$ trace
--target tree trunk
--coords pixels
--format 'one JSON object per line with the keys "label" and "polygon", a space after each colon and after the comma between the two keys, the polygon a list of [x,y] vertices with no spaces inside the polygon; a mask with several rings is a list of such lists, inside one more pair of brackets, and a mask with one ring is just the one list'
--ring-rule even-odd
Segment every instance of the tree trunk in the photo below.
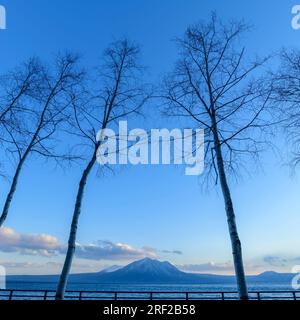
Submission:
{"label": "tree trunk", "polygon": [[19,162],[14,175],[9,192],[7,195],[4,205],[1,215],[0,220],[0,228],[1,228],[5,221],[7,217],[11,203],[17,187],[19,177],[24,163],[26,159],[27,155],[25,155]]}
{"label": "tree trunk", "polygon": [[75,251],[78,222],[81,211],[82,202],[84,194],[85,186],[89,175],[96,161],[96,150],[93,155],[93,156],[87,166],[83,172],[79,185],[76,200],[72,221],[69,237],[68,243],[68,247],[66,256],[64,264],[57,288],[56,293],[56,300],[63,300],[70,271]]}
{"label": "tree trunk", "polygon": [[212,124],[214,139],[214,144],[216,156],[219,179],[224,199],[228,225],[230,236],[231,241],[233,258],[237,284],[239,296],[241,300],[248,300],[248,293],[245,275],[242,254],[242,249],[240,239],[239,239],[232,200],[226,176],[220,141],[219,139],[216,121],[214,113],[212,116]]}

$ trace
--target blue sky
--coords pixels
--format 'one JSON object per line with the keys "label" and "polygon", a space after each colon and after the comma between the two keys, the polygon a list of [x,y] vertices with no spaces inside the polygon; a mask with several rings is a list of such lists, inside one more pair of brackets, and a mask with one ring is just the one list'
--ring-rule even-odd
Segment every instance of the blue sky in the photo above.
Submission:
{"label": "blue sky", "polygon": [[[300,38],[300,32],[291,28],[291,8],[297,1],[284,1],[184,0],[125,0],[87,0],[42,0],[0,0],[7,10],[7,30],[0,32],[0,73],[4,72],[34,54],[48,60],[58,51],[70,50],[81,53],[85,65],[92,66],[98,63],[104,48],[114,39],[126,36],[142,44],[143,62],[148,68],[147,78],[156,82],[164,72],[171,70],[177,56],[175,45],[171,40],[182,35],[187,26],[209,16],[212,9],[225,19],[231,18],[244,19],[255,27],[246,39],[250,53],[264,55],[277,50],[284,46],[298,46]],[[95,271],[112,264],[123,264],[146,255],[168,260],[184,268],[207,272],[231,273],[231,251],[221,192],[216,187],[203,192],[201,188],[201,177],[185,176],[183,169],[173,166],[125,166],[114,175],[108,173],[104,178],[98,178],[93,173],[88,184],[78,234],[78,241],[82,246],[99,245],[99,255],[91,259],[79,254],[75,260],[73,271]],[[8,273],[59,273],[63,256],[52,254],[50,249],[57,245],[63,247],[67,240],[75,196],[81,168],[77,167],[68,168],[63,171],[42,162],[30,160],[22,174],[9,217],[0,237],[0,263],[7,267]],[[278,156],[268,153],[263,156],[263,169],[232,184],[232,191],[247,272],[254,273],[266,270],[290,271],[292,265],[298,264],[300,241],[298,236],[300,221],[300,182],[296,175],[292,177],[289,169]],[[165,120],[150,113],[145,125],[155,127],[164,126]],[[41,251],[38,247],[24,249],[26,241],[43,244],[50,250]],[[8,181],[1,181],[1,204],[9,187]],[[110,250],[118,253],[113,256]],[[46,234],[53,237],[40,236]]]}

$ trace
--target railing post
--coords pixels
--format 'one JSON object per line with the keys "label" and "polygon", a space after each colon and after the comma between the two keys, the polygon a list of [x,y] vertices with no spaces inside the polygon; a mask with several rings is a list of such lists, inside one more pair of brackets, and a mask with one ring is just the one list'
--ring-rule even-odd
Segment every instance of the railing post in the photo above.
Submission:
{"label": "railing post", "polygon": [[189,294],[190,293],[186,292],[186,300],[189,300]]}
{"label": "railing post", "polygon": [[114,300],[117,300],[117,292],[115,292],[114,295]]}
{"label": "railing post", "polygon": [[82,291],[80,291],[79,294],[79,299],[81,302],[82,298]]}
{"label": "railing post", "polygon": [[294,290],[293,292],[293,296],[294,300],[297,300],[296,292]]}
{"label": "railing post", "polygon": [[150,292],[150,299],[152,302],[153,298],[153,294],[154,293]]}
{"label": "railing post", "polygon": [[44,295],[44,300],[47,300],[47,296],[48,292],[49,291],[45,290]]}
{"label": "railing post", "polygon": [[257,292],[257,300],[261,300],[260,292]]}
{"label": "railing post", "polygon": [[225,296],[223,291],[221,294],[222,300],[223,302],[225,300]]}
{"label": "railing post", "polygon": [[12,300],[13,295],[13,291],[15,290],[10,290],[9,299],[10,300]]}

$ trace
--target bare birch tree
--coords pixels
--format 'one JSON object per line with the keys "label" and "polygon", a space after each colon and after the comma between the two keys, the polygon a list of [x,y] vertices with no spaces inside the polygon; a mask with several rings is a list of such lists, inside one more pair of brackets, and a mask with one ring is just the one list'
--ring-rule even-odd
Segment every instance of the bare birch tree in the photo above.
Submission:
{"label": "bare birch tree", "polygon": [[270,82],[273,88],[273,93],[271,97],[273,102],[276,107],[276,114],[278,118],[276,119],[284,130],[285,137],[287,138],[287,144],[291,149],[293,167],[296,168],[300,163],[300,87],[300,49],[283,49],[279,55],[280,63],[278,70],[272,73]]}
{"label": "bare birch tree", "polygon": [[20,114],[28,111],[23,103],[25,99],[32,97],[35,93],[37,84],[41,70],[40,64],[38,60],[34,58],[30,59],[14,70],[6,74],[0,76],[0,139],[1,151],[3,154],[5,143],[7,140],[7,127],[20,129]]}
{"label": "bare birch tree", "polygon": [[178,40],[180,51],[180,58],[176,65],[175,70],[165,78],[163,95],[166,103],[165,113],[170,116],[175,116],[194,121],[195,124],[205,130],[205,169],[210,181],[220,184],[223,196],[232,248],[233,259],[239,295],[240,299],[248,299],[248,295],[242,255],[242,247],[238,231],[233,203],[228,177],[243,165],[242,161],[245,156],[257,157],[262,148],[263,134],[260,130],[266,122],[264,116],[269,95],[264,90],[260,90],[260,83],[255,81],[250,77],[256,74],[256,70],[265,63],[266,59],[247,62],[245,48],[240,45],[240,37],[248,28],[243,22],[231,22],[225,26],[213,13],[210,22],[197,24],[187,29],[183,38]]}
{"label": "bare birch tree", "polygon": [[[74,91],[73,88],[80,83],[82,76],[82,72],[77,70],[76,66],[77,62],[77,57],[71,54],[65,54],[58,57],[55,64],[56,70],[52,73],[36,61],[26,65],[26,71],[23,73],[17,70],[12,76],[13,81],[9,87],[5,106],[2,113],[3,119],[1,124],[5,131],[5,143],[8,144],[7,151],[11,155],[16,159],[16,166],[10,186],[9,191],[6,197],[0,218],[0,228],[7,218],[12,200],[16,191],[20,175],[23,168],[29,157],[34,154],[49,159],[65,159],[69,157],[68,155],[55,154],[55,146],[57,142],[54,138],[62,124],[68,119],[67,110],[71,105],[71,97],[70,93]],[[8,121],[8,114],[10,118]]]}
{"label": "bare birch tree", "polygon": [[7,74],[0,76],[0,90],[1,94],[0,99],[0,121],[1,127],[5,123],[17,118],[17,113],[24,111],[24,106],[20,103],[21,99],[25,96],[31,96],[34,94],[37,82],[41,71],[41,67],[39,62],[36,58],[32,58],[27,61],[19,67],[12,71]]}
{"label": "bare birch tree", "polygon": [[132,115],[137,114],[148,98],[145,88],[138,76],[142,70],[138,63],[139,47],[125,39],[112,43],[110,47],[105,51],[103,59],[104,63],[100,68],[100,73],[99,78],[101,82],[101,88],[92,94],[87,91],[81,95],[82,98],[73,103],[74,110],[75,126],[78,130],[75,134],[83,143],[87,142],[89,149],[85,156],[87,162],[82,172],[78,187],[69,237],[67,251],[56,294],[56,299],[59,300],[63,299],[76,247],[76,239],[77,231],[85,189],[89,177],[97,161],[97,151],[101,144],[96,138],[97,134],[112,126],[119,120],[126,119]]}

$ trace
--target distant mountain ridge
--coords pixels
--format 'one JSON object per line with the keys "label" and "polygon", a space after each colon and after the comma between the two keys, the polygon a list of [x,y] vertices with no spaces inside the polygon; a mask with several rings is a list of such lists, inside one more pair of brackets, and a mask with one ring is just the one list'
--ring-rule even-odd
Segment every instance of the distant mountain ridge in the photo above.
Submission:
{"label": "distant mountain ridge", "polygon": [[100,273],[106,273],[113,272],[122,268],[123,268],[123,266],[115,265],[108,267],[100,271]]}
{"label": "distant mountain ridge", "polygon": [[[235,277],[223,275],[187,273],[179,270],[173,265],[166,261],[163,262],[148,258],[147,258],[130,263],[124,267],[114,266],[95,273],[70,274],[69,283],[101,283],[106,284],[110,283],[121,284],[221,284],[230,284],[235,283]],[[247,276],[247,282],[255,282],[290,283],[295,274],[283,273],[277,273],[272,271],[268,271],[258,275],[252,276]],[[54,282],[58,280],[58,275],[48,275],[36,276],[7,276],[7,282]]]}

